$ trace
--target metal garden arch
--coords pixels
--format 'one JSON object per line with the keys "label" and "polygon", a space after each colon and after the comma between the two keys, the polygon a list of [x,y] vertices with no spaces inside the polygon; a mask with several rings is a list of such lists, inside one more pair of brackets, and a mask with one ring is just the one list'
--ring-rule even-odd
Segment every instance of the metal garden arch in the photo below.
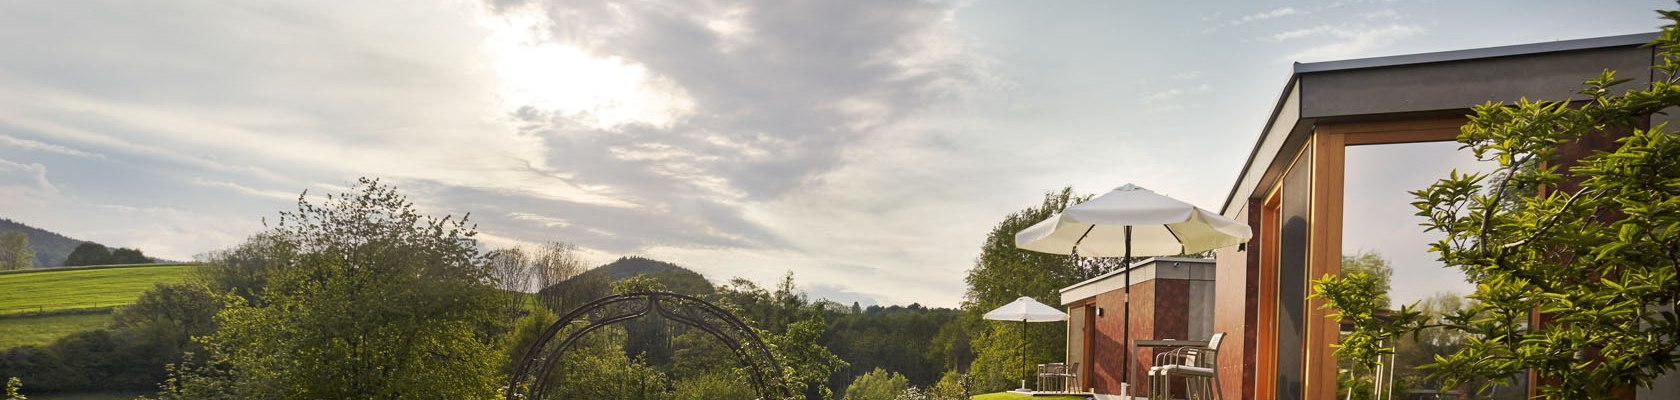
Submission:
{"label": "metal garden arch", "polygon": [[[526,352],[509,379],[506,399],[545,399],[554,387],[555,370],[566,351],[583,336],[602,327],[654,314],[704,331],[730,347],[735,353],[760,398],[767,399],[793,399],[789,385],[782,377],[781,367],[756,332],[737,317],[720,307],[693,296],[664,292],[645,292],[610,296],[599,299],[572,310],[546,329]],[[566,328],[578,323],[582,325],[570,329]]]}

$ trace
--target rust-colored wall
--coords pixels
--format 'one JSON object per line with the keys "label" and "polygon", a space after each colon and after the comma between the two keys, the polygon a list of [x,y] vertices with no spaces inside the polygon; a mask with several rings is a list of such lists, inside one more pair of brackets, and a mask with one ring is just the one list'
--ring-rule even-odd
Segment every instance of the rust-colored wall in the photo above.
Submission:
{"label": "rust-colored wall", "polygon": [[[1136,284],[1132,290],[1131,337],[1135,340],[1170,339],[1207,339],[1205,338],[1187,338],[1190,290],[1190,282],[1182,280],[1152,280]],[[1095,328],[1089,351],[1092,365],[1092,374],[1087,385],[1099,393],[1118,394],[1125,374],[1125,342],[1120,339],[1124,333],[1125,307],[1124,292],[1117,290],[1097,295],[1092,304],[1105,310],[1104,315],[1096,317],[1091,323]],[[1143,348],[1137,350],[1132,372],[1134,394],[1148,393],[1148,368],[1156,352],[1165,350]]]}
{"label": "rust-colored wall", "polygon": [[1087,350],[1092,361],[1092,374],[1087,385],[1099,393],[1119,394],[1124,353],[1121,340],[1122,330],[1122,312],[1124,305],[1124,296],[1121,291],[1112,291],[1097,295],[1093,303],[1097,307],[1103,309],[1104,315],[1098,316],[1091,322],[1094,326],[1094,336],[1091,341],[1092,348]]}
{"label": "rust-colored wall", "polygon": [[[1246,251],[1239,252],[1235,246],[1217,250],[1215,254],[1216,260],[1214,331],[1226,333],[1226,338],[1220,343],[1218,366],[1222,394],[1227,398],[1253,399],[1255,386],[1256,340],[1256,314],[1259,285],[1258,276],[1258,252],[1253,250],[1258,247],[1258,231],[1247,247]],[[1246,222],[1257,230],[1260,225],[1258,218],[1250,218],[1249,210],[1259,207],[1257,200],[1238,212],[1235,219]]]}

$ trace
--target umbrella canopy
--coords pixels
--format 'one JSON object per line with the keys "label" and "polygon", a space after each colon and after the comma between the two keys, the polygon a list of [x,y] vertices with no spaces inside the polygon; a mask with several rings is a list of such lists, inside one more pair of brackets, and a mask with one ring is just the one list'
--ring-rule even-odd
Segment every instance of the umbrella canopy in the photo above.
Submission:
{"label": "umbrella canopy", "polygon": [[[1195,253],[1244,243],[1252,237],[1252,230],[1245,224],[1131,184],[1127,184],[1090,200],[1066,207],[1063,211],[1016,234],[1016,248],[1052,254],[1075,254],[1091,257],[1125,257],[1124,276],[1125,308],[1122,337],[1130,345],[1130,314],[1131,264],[1134,256],[1162,256]],[[1133,367],[1132,352],[1127,351],[1123,385],[1130,385]]]}
{"label": "umbrella canopy", "polygon": [[1063,212],[1029,227],[1016,235],[1016,246],[1021,249],[1054,254],[1076,254],[1094,257],[1120,257],[1126,255],[1125,226],[1133,227],[1130,256],[1160,256],[1195,253],[1244,243],[1252,237],[1251,229],[1245,224],[1131,184],[1127,184],[1103,195],[1082,203],[1067,207]]}
{"label": "umbrella canopy", "polygon": [[1025,377],[1030,374],[1030,364],[1027,360],[1026,353],[1026,322],[1050,322],[1066,320],[1069,316],[1062,311],[1038,302],[1027,296],[1021,296],[1017,300],[983,314],[983,318],[988,320],[1021,321],[1022,336],[1021,351],[1024,369],[1021,391],[1027,391]]}
{"label": "umbrella canopy", "polygon": [[1066,320],[1069,316],[1062,311],[1038,302],[1028,296],[1023,296],[1014,301],[984,314],[983,319],[991,320],[1037,322],[1050,322]]}

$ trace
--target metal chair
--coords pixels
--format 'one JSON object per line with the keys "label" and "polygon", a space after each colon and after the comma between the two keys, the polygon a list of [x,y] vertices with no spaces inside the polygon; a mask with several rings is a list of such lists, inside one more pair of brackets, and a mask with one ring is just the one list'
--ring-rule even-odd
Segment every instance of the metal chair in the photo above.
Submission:
{"label": "metal chair", "polygon": [[1213,398],[1222,400],[1222,394],[1217,375],[1217,350],[1225,333],[1217,333],[1211,337],[1206,347],[1196,346],[1185,346],[1157,355],[1154,363],[1150,370],[1150,399],[1171,399],[1171,384],[1173,376],[1185,378],[1186,396],[1192,399],[1206,399]]}
{"label": "metal chair", "polygon": [[1067,392],[1078,391],[1080,381],[1078,375],[1078,368],[1079,364],[1075,362],[1066,364],[1060,363],[1042,364],[1038,365],[1038,387],[1040,391],[1050,391],[1045,389],[1053,387],[1056,391]]}

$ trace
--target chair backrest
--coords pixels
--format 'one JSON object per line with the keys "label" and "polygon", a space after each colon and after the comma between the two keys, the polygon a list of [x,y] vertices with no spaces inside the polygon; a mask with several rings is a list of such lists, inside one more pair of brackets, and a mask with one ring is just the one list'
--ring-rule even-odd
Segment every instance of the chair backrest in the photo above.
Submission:
{"label": "chair backrest", "polygon": [[1220,332],[1212,335],[1207,346],[1208,349],[1212,350],[1217,351],[1220,344],[1225,334],[1226,333]]}

